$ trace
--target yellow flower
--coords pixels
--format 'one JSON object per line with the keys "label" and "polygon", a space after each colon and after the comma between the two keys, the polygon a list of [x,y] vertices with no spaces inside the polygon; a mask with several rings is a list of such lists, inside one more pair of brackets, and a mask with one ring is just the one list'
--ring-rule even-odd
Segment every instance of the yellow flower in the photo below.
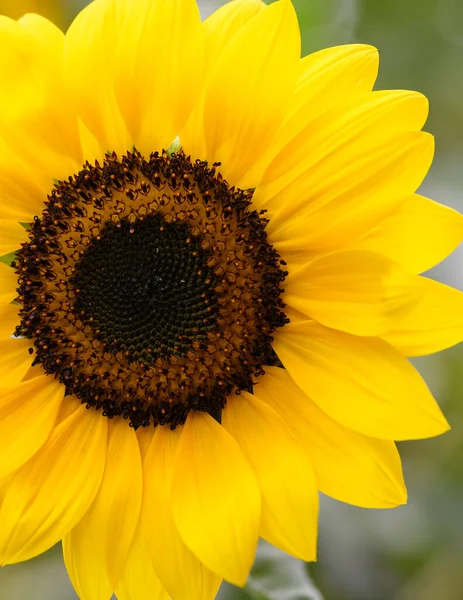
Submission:
{"label": "yellow flower", "polygon": [[365,507],[393,507],[407,500],[395,441],[442,434],[449,427],[422,379],[405,357],[434,352],[459,342],[463,335],[463,294],[419,275],[446,257],[463,238],[462,216],[415,193],[432,163],[433,138],[420,131],[427,117],[427,99],[414,91],[372,91],[378,67],[377,51],[361,44],[331,48],[300,59],[300,38],[295,12],[289,0],[267,6],[258,0],[234,0],[201,24],[195,0],[95,0],[78,16],[65,36],[46,19],[31,14],[17,21],[1,19],[0,255],[17,252],[12,265],[0,264],[0,436],[3,448],[0,460],[0,564],[16,563],[40,554],[62,539],[67,569],[81,600],[109,600],[114,589],[119,600],[211,600],[223,578],[242,586],[251,567],[259,536],[307,562],[316,559],[318,490],[340,500]]}

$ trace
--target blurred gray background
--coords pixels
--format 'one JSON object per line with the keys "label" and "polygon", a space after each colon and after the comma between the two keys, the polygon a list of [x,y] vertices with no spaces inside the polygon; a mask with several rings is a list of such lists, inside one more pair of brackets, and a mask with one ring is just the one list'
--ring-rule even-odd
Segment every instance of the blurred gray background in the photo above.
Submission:
{"label": "blurred gray background", "polygon": [[[322,497],[319,562],[307,568],[325,600],[463,600],[463,349],[458,347],[416,362],[442,406],[453,428],[452,432],[436,439],[400,445],[409,493],[409,505],[389,511],[370,511],[348,506]],[[300,18],[304,54],[332,45],[355,42],[370,43],[380,49],[381,63],[377,89],[413,89],[424,93],[430,99],[431,111],[426,129],[436,136],[436,157],[431,172],[421,190],[426,195],[462,211],[463,160],[463,0],[293,0]],[[0,600],[76,600],[62,563],[61,551],[59,547],[30,562],[0,569]],[[64,29],[86,1],[81,0],[0,0],[0,12],[15,17],[29,11],[35,11],[50,17]],[[463,289],[463,250],[460,249],[432,272],[432,276]],[[219,0],[199,0],[204,17],[225,2]],[[245,598],[241,593],[227,589],[226,600]],[[287,599],[300,600],[309,596],[293,596]]]}

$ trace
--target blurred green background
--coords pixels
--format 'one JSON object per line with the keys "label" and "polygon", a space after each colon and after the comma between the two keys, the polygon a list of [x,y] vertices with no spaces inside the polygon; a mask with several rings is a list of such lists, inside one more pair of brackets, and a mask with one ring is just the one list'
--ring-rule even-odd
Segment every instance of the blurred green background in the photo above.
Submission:
{"label": "blurred green background", "polygon": [[[325,600],[463,600],[463,348],[455,348],[416,362],[442,406],[453,428],[452,432],[436,439],[400,445],[409,493],[409,505],[389,511],[367,511],[322,498],[319,534],[319,562],[307,568]],[[377,89],[414,89],[422,92],[430,99],[431,111],[426,129],[436,135],[436,158],[431,172],[422,188],[422,193],[463,211],[463,162],[463,0],[293,0],[299,15],[305,54],[328,46],[354,42],[370,43],[380,49],[381,65]],[[0,600],[76,600],[62,564],[60,548],[56,548],[46,555],[24,564],[0,569]],[[15,17],[29,11],[39,12],[51,18],[65,29],[86,0],[0,0],[0,12]],[[302,600],[319,597],[301,582],[304,577],[293,562],[283,576],[279,572],[268,586],[273,592],[264,595],[278,600]],[[432,276],[463,289],[463,252],[459,249],[442,265],[433,270]],[[265,597],[251,590],[246,594],[228,588],[222,592],[223,600]],[[225,2],[219,0],[198,0],[204,17]],[[282,581],[285,576],[291,581],[287,593],[276,589],[276,581]],[[280,556],[278,564],[286,569],[284,559]]]}

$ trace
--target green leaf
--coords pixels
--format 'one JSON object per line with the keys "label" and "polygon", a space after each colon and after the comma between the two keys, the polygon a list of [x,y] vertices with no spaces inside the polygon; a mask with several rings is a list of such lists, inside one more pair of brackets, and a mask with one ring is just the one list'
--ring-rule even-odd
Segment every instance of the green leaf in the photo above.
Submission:
{"label": "green leaf", "polygon": [[167,152],[169,156],[180,151],[181,147],[181,143],[179,138],[178,135],[175,139],[167,149]]}
{"label": "green leaf", "polygon": [[1,262],[9,266],[10,266],[12,262],[16,259],[16,252],[14,252],[1,256],[0,257],[0,262]]}
{"label": "green leaf", "polygon": [[261,542],[253,569],[244,590],[235,587],[225,583],[221,587],[217,600],[323,600],[322,596],[309,577],[305,563],[289,556],[265,542]]}

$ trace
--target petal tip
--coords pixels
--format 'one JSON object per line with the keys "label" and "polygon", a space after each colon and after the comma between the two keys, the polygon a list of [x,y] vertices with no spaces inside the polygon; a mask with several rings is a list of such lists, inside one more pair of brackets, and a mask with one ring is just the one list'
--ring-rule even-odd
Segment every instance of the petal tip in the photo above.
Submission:
{"label": "petal tip", "polygon": [[358,44],[358,54],[363,56],[371,60],[378,61],[379,63],[379,53],[378,49],[374,46],[367,44]]}

